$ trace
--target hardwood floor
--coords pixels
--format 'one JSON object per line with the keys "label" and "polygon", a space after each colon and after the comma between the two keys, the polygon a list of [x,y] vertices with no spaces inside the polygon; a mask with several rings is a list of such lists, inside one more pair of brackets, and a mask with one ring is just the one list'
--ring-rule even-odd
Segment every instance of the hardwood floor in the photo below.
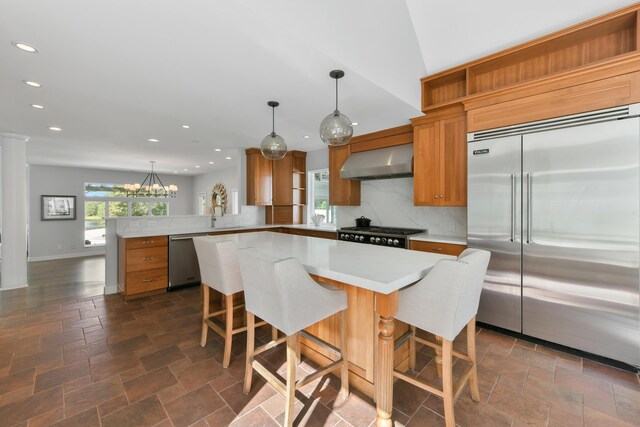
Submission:
{"label": "hardwood floor", "polygon": [[[192,288],[124,303],[118,295],[103,296],[104,260],[100,257],[30,263],[30,288],[0,292],[0,425],[29,427],[50,425],[81,426],[274,426],[283,423],[284,399],[256,376],[250,396],[243,395],[245,334],[240,334],[234,339],[231,365],[226,371],[221,365],[223,350],[222,340],[212,333],[205,348],[199,346],[200,316],[200,289]],[[640,426],[640,383],[637,375],[486,330],[478,331],[477,344],[481,403],[474,403],[466,390],[454,407],[458,426]],[[317,380],[301,389],[295,406],[298,426],[370,426],[375,419],[375,404],[355,391],[346,401],[339,397],[339,380],[331,375]],[[444,426],[442,400],[399,380],[394,386],[395,425],[416,426]],[[415,376],[438,382],[431,349],[423,346],[418,353]],[[277,349],[259,356],[264,364],[283,374],[285,363],[285,351]],[[299,375],[315,367],[306,359],[300,366]],[[266,327],[257,337],[263,341],[270,338],[270,330]],[[464,346],[464,333],[454,346]]]}

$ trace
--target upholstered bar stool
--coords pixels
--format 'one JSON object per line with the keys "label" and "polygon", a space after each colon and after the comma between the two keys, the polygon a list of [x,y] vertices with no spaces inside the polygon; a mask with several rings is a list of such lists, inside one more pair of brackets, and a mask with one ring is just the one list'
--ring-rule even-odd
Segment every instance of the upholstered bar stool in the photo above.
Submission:
{"label": "upholstered bar stool", "polygon": [[[410,368],[415,369],[416,341],[436,349],[437,353],[442,355],[442,390],[436,388],[398,371],[394,371],[394,376],[408,382],[443,398],[444,402],[445,422],[447,427],[455,427],[454,402],[459,396],[467,382],[469,382],[472,399],[478,402],[479,396],[476,362],[475,335],[475,318],[491,252],[474,249],[467,249],[456,259],[439,261],[422,281],[399,291],[398,311],[395,318],[411,325],[411,329],[396,342],[396,347],[410,339]],[[452,356],[468,361],[469,367],[459,380],[454,389],[452,374]],[[463,329],[467,325],[467,355],[453,350],[453,341]],[[416,327],[436,335],[436,344],[416,337]]]}
{"label": "upholstered bar stool", "polygon": [[[235,243],[231,241],[216,241],[209,237],[204,236],[192,238],[196,250],[201,276],[203,300],[203,310],[201,339],[200,344],[203,348],[206,344],[209,327],[225,339],[223,361],[223,367],[227,368],[230,363],[232,340],[233,335],[244,332],[247,326],[233,328],[234,311],[242,308],[244,304],[234,305],[234,295],[243,291],[243,283],[238,262]],[[210,295],[210,289],[214,289],[224,295],[223,308],[213,313],[209,313]],[[225,314],[225,325],[217,324],[214,317]],[[267,323],[263,321],[255,326],[260,326]],[[278,332],[274,329],[274,333]]]}
{"label": "upholstered bar stool", "polygon": [[[238,255],[242,274],[245,285],[245,297],[247,316],[247,353],[244,386],[245,394],[249,393],[254,369],[285,397],[286,401],[284,426],[293,426],[295,395],[296,390],[322,376],[338,368],[341,368],[341,391],[344,398],[349,395],[346,329],[346,316],[347,300],[346,293],[342,290],[315,282],[296,258],[278,259],[251,248],[238,250]],[[301,335],[315,343],[323,346],[339,355],[339,359],[320,369],[296,381],[296,366],[299,361],[299,340]],[[259,354],[284,342],[286,340],[287,367],[285,384],[254,357]],[[340,313],[340,349],[308,333],[304,329],[338,312]],[[262,318],[285,334],[285,337],[254,349],[254,315]]]}

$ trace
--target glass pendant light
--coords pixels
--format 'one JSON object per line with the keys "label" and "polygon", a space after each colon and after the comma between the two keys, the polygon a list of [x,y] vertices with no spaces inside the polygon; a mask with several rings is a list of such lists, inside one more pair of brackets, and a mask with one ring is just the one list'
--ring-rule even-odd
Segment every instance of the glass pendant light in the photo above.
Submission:
{"label": "glass pendant light", "polygon": [[324,118],[320,125],[320,137],[326,144],[333,145],[343,145],[349,142],[353,134],[353,127],[349,118],[345,115],[339,112],[338,107],[338,79],[342,78],[345,73],[341,70],[334,70],[329,73],[330,77],[336,79],[336,106],[335,111]]}
{"label": "glass pendant light", "polygon": [[279,102],[274,101],[270,101],[266,104],[272,108],[272,132],[263,138],[261,145],[261,152],[264,157],[271,160],[278,160],[285,157],[287,150],[286,144],[283,138],[275,133],[275,107],[279,106]]}

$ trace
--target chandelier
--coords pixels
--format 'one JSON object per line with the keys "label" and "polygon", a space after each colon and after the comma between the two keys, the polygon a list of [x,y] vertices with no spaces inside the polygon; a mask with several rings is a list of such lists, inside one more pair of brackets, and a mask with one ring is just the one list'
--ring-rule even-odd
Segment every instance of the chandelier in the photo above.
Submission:
{"label": "chandelier", "polygon": [[151,171],[145,178],[142,184],[137,183],[133,184],[124,184],[124,188],[126,192],[127,197],[168,197],[175,198],[177,194],[178,189],[177,185],[172,184],[167,186],[164,185],[158,176],[154,171],[154,167],[155,161],[150,161],[151,165]]}

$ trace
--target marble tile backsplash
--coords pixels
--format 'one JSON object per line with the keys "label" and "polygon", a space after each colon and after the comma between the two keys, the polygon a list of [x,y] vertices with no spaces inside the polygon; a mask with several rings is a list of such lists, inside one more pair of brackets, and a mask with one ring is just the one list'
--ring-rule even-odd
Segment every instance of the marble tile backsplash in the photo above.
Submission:
{"label": "marble tile backsplash", "polygon": [[457,236],[466,236],[467,232],[466,214],[466,207],[429,207],[413,205],[413,178],[398,178],[392,179],[365,181],[361,182],[361,206],[337,206],[337,217],[338,227],[355,226],[355,219],[364,216],[372,220],[371,225],[377,225],[416,228],[427,228],[430,234]]}

